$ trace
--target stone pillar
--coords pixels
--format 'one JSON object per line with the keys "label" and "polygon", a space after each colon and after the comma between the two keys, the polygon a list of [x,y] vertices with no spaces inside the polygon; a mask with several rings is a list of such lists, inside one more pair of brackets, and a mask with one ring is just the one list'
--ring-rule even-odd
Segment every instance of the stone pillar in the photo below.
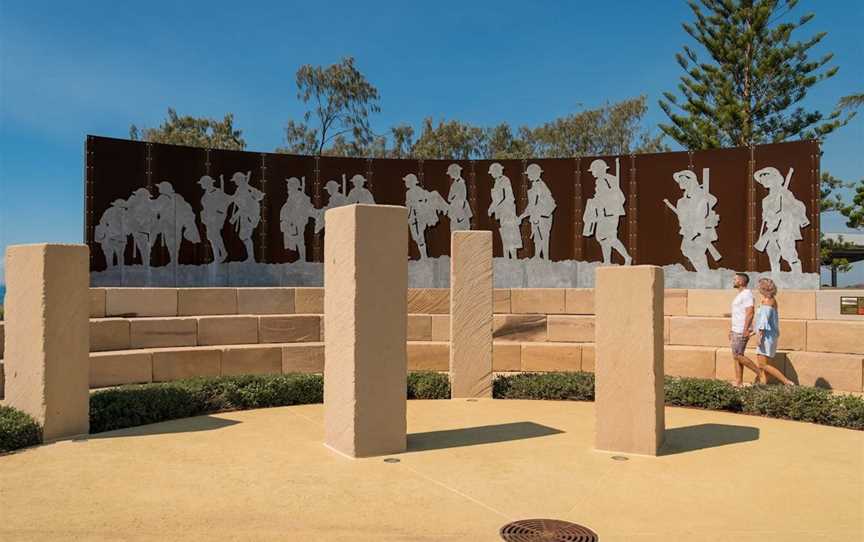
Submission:
{"label": "stone pillar", "polygon": [[89,433],[89,248],[83,245],[35,244],[9,246],[6,255],[5,353],[6,404],[28,413],[43,426],[43,440],[48,441]]}
{"label": "stone pillar", "polygon": [[599,450],[650,455],[657,455],[663,442],[665,429],[664,412],[664,353],[663,336],[664,282],[663,269],[654,265],[597,267],[595,279],[595,448]]}
{"label": "stone pillar", "polygon": [[350,457],[364,457],[402,452],[406,449],[407,305],[408,248],[407,211],[406,207],[375,205],[351,205],[326,211],[324,301],[325,341],[324,393],[325,445]]}
{"label": "stone pillar", "polygon": [[493,298],[492,231],[458,231],[451,234],[450,282],[450,360],[451,398],[492,397],[492,334]]}

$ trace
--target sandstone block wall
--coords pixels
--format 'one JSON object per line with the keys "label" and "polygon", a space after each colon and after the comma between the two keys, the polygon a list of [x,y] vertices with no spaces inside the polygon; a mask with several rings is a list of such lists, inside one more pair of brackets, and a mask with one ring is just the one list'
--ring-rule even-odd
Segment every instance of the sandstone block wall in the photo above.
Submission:
{"label": "sandstone block wall", "polygon": [[[223,352],[233,346],[264,344],[282,349],[284,371],[323,372],[322,288],[236,288],[237,314],[216,316],[207,314],[178,317],[178,290],[167,288],[91,288],[89,294],[91,369],[91,386],[141,381],[144,374],[152,374],[152,355],[138,355],[117,368],[116,375],[100,381],[96,352],[105,354],[105,359],[131,352],[222,346]],[[840,295],[864,295],[864,291],[826,291],[794,293],[781,301],[781,340],[776,365],[792,379],[834,389],[861,392],[861,384],[855,385],[864,353],[864,316],[838,319]],[[537,350],[524,345],[555,343],[581,350],[581,370],[593,371],[594,366],[593,345],[594,289],[563,289],[566,314],[544,314],[523,305],[524,313],[511,313],[511,289],[493,290],[493,371],[524,371],[537,367]],[[729,292],[667,289],[664,293],[664,341],[666,345],[667,373],[732,380],[727,336]],[[409,369],[448,370],[450,326],[448,289],[411,289],[407,295],[416,311],[407,317]],[[240,317],[248,328],[238,336],[233,329],[208,334],[207,320]],[[136,341],[143,341],[139,321],[158,321],[145,325],[165,333],[147,333],[145,346],[132,346],[131,329],[137,327]],[[572,361],[558,365],[550,361],[543,365],[551,370],[571,370]],[[264,339],[253,340],[250,318],[256,322],[258,332],[265,327]],[[785,356],[795,352],[813,355],[797,356],[800,372]],[[815,298],[816,318],[796,318],[806,313]],[[194,334],[189,323],[171,324],[176,319],[181,322],[196,319]],[[135,363],[142,365],[142,369],[123,372]],[[178,342],[177,335],[185,328],[185,339]],[[0,371],[4,350],[0,339]],[[297,294],[302,299],[299,307],[293,303]],[[126,316],[111,315],[112,311],[123,311]],[[714,359],[715,367],[709,371],[709,359]],[[0,321],[0,338],[5,327]],[[753,379],[747,370],[744,378]],[[523,350],[527,361],[523,366]]]}

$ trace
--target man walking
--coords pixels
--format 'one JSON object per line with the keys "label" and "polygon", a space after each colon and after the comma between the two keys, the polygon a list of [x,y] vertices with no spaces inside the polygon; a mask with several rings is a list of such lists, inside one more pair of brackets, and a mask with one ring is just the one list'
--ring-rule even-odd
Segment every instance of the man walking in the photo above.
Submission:
{"label": "man walking", "polygon": [[743,273],[736,273],[734,280],[734,287],[738,292],[731,305],[731,328],[729,337],[735,372],[735,387],[741,387],[743,380],[743,367],[746,366],[755,372],[758,380],[759,368],[755,363],[744,355],[746,347],[752,333],[752,325],[754,314],[754,298],[752,292],[748,289],[749,277]]}

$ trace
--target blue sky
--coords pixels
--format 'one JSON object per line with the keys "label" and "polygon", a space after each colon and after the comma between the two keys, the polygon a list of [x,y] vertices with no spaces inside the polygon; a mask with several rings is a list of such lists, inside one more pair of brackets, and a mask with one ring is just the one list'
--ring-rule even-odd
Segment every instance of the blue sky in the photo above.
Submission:
{"label": "blue sky", "polygon": [[[418,124],[426,116],[489,124],[506,121],[513,125],[532,125],[578,110],[643,94],[649,97],[648,127],[665,119],[656,103],[663,90],[674,90],[681,72],[673,57],[689,41],[680,24],[692,18],[684,1],[552,2],[280,2],[29,2],[0,0],[0,250],[9,244],[33,242],[81,242],[83,229],[83,146],[86,133],[127,138],[129,123],[156,127],[171,106],[183,114],[220,117],[231,110],[251,150],[269,151],[281,144],[285,121],[302,117],[303,108],[296,98],[294,75],[300,64],[330,64],[349,54],[381,93],[383,112],[372,121],[377,132],[397,123]],[[802,1],[795,14],[813,10],[817,15],[801,38],[822,30],[829,32],[816,53],[833,52],[839,75],[813,89],[805,104],[827,112],[841,95],[864,91],[864,1]],[[824,146],[823,168],[844,179],[864,177],[864,110],[857,120],[828,139]],[[846,231],[839,217],[824,216],[823,231]],[[864,265],[858,265],[845,281],[864,282]]]}

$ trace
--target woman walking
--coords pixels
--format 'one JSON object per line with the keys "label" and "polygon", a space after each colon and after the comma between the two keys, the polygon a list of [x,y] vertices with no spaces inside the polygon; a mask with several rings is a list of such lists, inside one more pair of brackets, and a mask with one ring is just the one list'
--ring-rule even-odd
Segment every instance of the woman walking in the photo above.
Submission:
{"label": "woman walking", "polygon": [[779,316],[776,299],[777,287],[771,279],[763,278],[758,281],[758,289],[762,299],[755,318],[754,326],[757,336],[757,361],[759,369],[756,382],[767,383],[767,373],[786,385],[795,385],[782,372],[770,364],[776,353],[780,333],[779,324]]}

